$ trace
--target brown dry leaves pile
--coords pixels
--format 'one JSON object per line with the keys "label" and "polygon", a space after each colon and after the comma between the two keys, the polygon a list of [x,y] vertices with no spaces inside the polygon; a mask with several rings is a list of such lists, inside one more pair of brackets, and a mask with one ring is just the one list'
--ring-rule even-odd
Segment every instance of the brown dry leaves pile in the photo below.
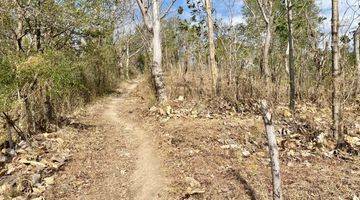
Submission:
{"label": "brown dry leaves pile", "polygon": [[56,176],[56,172],[60,170],[71,158],[71,153],[66,142],[62,138],[69,136],[77,130],[66,128],[56,132],[40,134],[36,135],[32,138],[31,145],[24,141],[19,142],[15,149],[16,150],[4,149],[3,148],[1,156],[4,162],[1,162],[0,199],[18,199],[16,200],[29,199],[37,200],[44,199],[41,195],[55,183]]}

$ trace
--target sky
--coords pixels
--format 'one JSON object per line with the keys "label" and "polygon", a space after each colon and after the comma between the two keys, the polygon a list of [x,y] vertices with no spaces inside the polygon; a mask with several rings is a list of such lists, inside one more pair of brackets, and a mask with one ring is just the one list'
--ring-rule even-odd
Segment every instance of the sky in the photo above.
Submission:
{"label": "sky", "polygon": [[[341,34],[348,34],[352,32],[360,21],[360,0],[339,0],[340,24],[341,22],[340,31]],[[213,0],[213,7],[215,10],[215,17],[222,20],[227,23],[236,24],[240,23],[244,21],[241,13],[244,6],[243,0]],[[331,0],[316,0],[316,4],[320,7],[320,15],[326,17],[325,23],[320,27],[325,33],[329,34],[331,29]],[[183,16],[184,18],[188,18],[190,15],[186,7],[186,0],[178,0],[175,4],[174,8],[181,6],[185,9]],[[166,5],[166,1],[170,0],[164,0]],[[176,8],[172,10],[175,12]]]}

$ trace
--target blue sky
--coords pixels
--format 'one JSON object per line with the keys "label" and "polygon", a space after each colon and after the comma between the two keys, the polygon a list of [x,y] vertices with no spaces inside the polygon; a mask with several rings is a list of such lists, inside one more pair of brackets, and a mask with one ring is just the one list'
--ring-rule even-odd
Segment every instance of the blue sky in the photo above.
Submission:
{"label": "blue sky", "polygon": [[[219,19],[223,19],[225,22],[234,24],[238,23],[243,22],[243,18],[241,15],[241,11],[244,5],[243,0],[213,0],[213,6],[215,10],[215,17]],[[340,30],[342,34],[351,32],[357,25],[360,21],[360,0],[340,0],[339,8],[340,12],[341,30]],[[321,15],[327,18],[325,22],[321,27],[324,32],[328,33],[330,32],[331,12],[331,0],[316,0],[316,2],[319,7],[321,11]],[[175,12],[175,8],[182,6],[185,10],[184,14],[183,14],[185,18],[189,16],[189,12],[186,8],[186,0],[177,0],[174,7],[173,12]]]}

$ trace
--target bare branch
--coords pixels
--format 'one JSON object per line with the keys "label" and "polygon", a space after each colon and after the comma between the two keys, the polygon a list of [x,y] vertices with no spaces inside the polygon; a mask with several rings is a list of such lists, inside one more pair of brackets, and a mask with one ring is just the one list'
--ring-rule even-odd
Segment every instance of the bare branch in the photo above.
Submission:
{"label": "bare branch", "polygon": [[141,13],[142,14],[144,23],[149,31],[152,32],[153,26],[152,21],[151,23],[150,17],[148,13],[148,6],[145,6],[143,1],[141,0],[137,0],[137,3],[140,9]]}
{"label": "bare branch", "polygon": [[167,9],[166,9],[164,13],[161,17],[160,19],[163,19],[169,12],[172,7],[176,1],[177,0],[172,0],[170,4]]}
{"label": "bare branch", "polygon": [[266,14],[265,7],[264,9],[265,4],[264,6],[260,1],[261,0],[257,0],[257,2],[259,6],[265,22],[268,24],[269,24],[269,18]]}

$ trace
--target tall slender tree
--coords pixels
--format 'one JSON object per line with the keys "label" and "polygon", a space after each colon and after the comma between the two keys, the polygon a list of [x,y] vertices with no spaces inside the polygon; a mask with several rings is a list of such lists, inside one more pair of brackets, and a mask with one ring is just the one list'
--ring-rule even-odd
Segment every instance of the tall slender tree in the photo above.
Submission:
{"label": "tall slender tree", "polygon": [[215,53],[214,34],[214,24],[212,16],[212,9],[211,0],[205,0],[205,7],[207,15],[208,34],[209,46],[209,50],[210,58],[209,58],[211,73],[212,77],[212,81],[213,93],[217,96],[220,92],[219,79],[218,69],[215,57]]}
{"label": "tall slender tree", "polygon": [[149,3],[142,0],[137,0],[137,3],[141,11],[143,18],[145,24],[148,30],[152,33],[153,37],[152,42],[153,57],[152,64],[152,74],[155,86],[156,94],[158,100],[161,105],[167,101],[167,97],[166,93],[164,80],[163,76],[162,61],[162,55],[161,32],[161,23],[160,8],[160,4],[159,0],[152,0],[152,16],[149,12]]}
{"label": "tall slender tree", "polygon": [[295,111],[296,86],[295,77],[295,71],[294,52],[293,32],[292,21],[293,21],[292,10],[292,4],[291,0],[286,0],[287,15],[288,35],[288,48],[289,52],[288,57],[289,71],[290,97],[290,101],[289,106],[292,111]]}
{"label": "tall slender tree", "polygon": [[360,48],[360,23],[359,26],[355,31],[354,34],[354,45],[355,63],[357,71],[356,83],[355,90],[355,96],[359,94],[360,94],[360,52],[359,54]]}
{"label": "tall slender tree", "polygon": [[342,138],[341,125],[341,109],[340,90],[341,72],[339,62],[339,9],[338,11],[339,4],[338,0],[332,0],[332,18],[331,23],[332,37],[332,106],[333,130],[333,134],[335,138],[338,142],[340,142]]}
{"label": "tall slender tree", "polygon": [[265,78],[265,82],[268,84],[270,81],[270,76],[269,59],[269,55],[270,47],[272,39],[272,35],[273,15],[273,0],[257,0],[257,3],[261,11],[262,16],[264,21],[266,25],[266,35],[264,41],[263,52],[261,64],[260,66],[261,70],[261,75]]}

